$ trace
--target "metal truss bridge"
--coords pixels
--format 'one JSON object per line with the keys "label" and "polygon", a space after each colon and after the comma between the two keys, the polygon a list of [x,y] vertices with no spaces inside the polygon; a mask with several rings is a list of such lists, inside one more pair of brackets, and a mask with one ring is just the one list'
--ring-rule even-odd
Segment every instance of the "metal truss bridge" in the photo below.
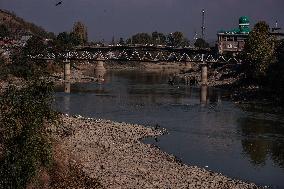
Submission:
{"label": "metal truss bridge", "polygon": [[242,61],[233,57],[229,58],[225,58],[224,56],[215,55],[209,50],[200,50],[184,48],[169,48],[147,47],[86,47],[77,48],[67,52],[54,54],[56,53],[39,54],[33,56],[29,54],[29,58],[34,59],[42,59],[49,60],[58,59],[79,60],[94,61],[99,60],[106,61],[110,60],[115,61],[128,61],[151,62],[204,62],[211,63],[224,62],[222,63],[230,62],[234,62],[238,63]]}

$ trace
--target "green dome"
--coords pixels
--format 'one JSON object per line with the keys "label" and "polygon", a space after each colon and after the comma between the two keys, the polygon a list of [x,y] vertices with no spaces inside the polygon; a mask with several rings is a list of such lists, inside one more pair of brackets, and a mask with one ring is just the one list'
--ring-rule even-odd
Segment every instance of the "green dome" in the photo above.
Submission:
{"label": "green dome", "polygon": [[246,27],[240,27],[240,29],[239,33],[246,34],[250,33],[251,32],[250,28],[245,26]]}
{"label": "green dome", "polygon": [[243,16],[239,18],[239,25],[249,25],[250,23],[249,18],[247,16]]}

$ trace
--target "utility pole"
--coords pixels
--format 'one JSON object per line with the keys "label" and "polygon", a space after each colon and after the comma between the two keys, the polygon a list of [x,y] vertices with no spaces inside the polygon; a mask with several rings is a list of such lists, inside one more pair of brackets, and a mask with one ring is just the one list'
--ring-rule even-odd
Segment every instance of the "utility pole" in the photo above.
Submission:
{"label": "utility pole", "polygon": [[202,24],[201,31],[202,29],[201,34],[201,38],[204,39],[205,31],[205,11],[206,10],[202,9]]}

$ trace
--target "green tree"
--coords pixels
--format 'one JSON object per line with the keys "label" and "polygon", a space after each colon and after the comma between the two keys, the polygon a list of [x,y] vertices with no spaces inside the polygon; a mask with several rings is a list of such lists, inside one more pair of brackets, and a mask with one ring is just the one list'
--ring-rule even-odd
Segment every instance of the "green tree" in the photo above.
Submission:
{"label": "green tree", "polygon": [[255,80],[256,81],[260,84],[264,81],[263,80],[267,74],[267,73],[269,66],[275,62],[275,41],[269,34],[269,25],[263,21],[257,23],[254,27],[253,31],[250,33],[248,38],[245,44],[244,51],[243,50],[244,59],[248,65],[248,77]]}
{"label": "green tree", "polygon": [[139,33],[137,34],[133,36],[132,35],[132,40],[131,40],[133,44],[141,44],[145,45],[146,44],[150,44],[152,42],[151,37],[148,33]]}
{"label": "green tree", "polygon": [[271,65],[268,72],[267,77],[266,77],[268,82],[267,83],[267,88],[269,88],[272,92],[272,94],[276,94],[280,99],[283,103],[284,101],[284,95],[283,97],[284,91],[284,49],[284,40],[280,41],[279,41],[276,48],[276,53],[277,61],[276,63]]}
{"label": "green tree", "polygon": [[198,38],[195,42],[194,45],[195,47],[200,48],[209,48],[209,44],[203,39],[202,38]]}
{"label": "green tree", "polygon": [[125,45],[124,39],[122,38],[119,39],[119,44],[121,45]]}
{"label": "green tree", "polygon": [[56,53],[58,52],[62,52],[70,49],[74,46],[76,46],[80,44],[80,40],[77,35],[72,32],[71,33],[65,32],[61,32],[63,33],[59,33],[57,37],[54,41],[52,45],[53,48]]}
{"label": "green tree", "polygon": [[29,59],[29,55],[35,56],[36,55],[42,54],[44,55],[47,51],[47,47],[44,43],[42,39],[36,36],[34,36],[28,40],[26,46],[22,49],[15,49],[12,54],[12,60],[13,64],[10,64],[9,67],[10,73],[18,77],[21,77],[26,79],[34,77],[39,77],[44,75],[47,74],[46,69],[46,65],[44,61],[45,60],[35,60]]}
{"label": "green tree", "polygon": [[32,55],[45,54],[47,51],[47,46],[44,44],[43,39],[37,36],[32,36],[27,42],[27,43],[23,50],[25,55]]}
{"label": "green tree", "polygon": [[83,44],[81,39],[79,38],[81,37],[77,37],[79,36],[74,33],[72,31],[69,35],[69,42],[72,46],[76,46],[82,44]]}
{"label": "green tree", "polygon": [[88,41],[88,37],[87,28],[82,22],[76,22],[73,27],[73,32],[72,32],[79,40],[79,44],[83,45],[84,44]]}
{"label": "green tree", "polygon": [[189,44],[189,40],[186,38],[182,32],[176,31],[176,32],[169,34],[167,38],[168,38],[168,45],[172,46],[177,47],[185,46]]}
{"label": "green tree", "polygon": [[165,45],[166,43],[166,36],[162,33],[160,33],[156,31],[152,33],[152,43],[156,45]]}
{"label": "green tree", "polygon": [[9,188],[24,189],[31,180],[33,178],[39,173],[40,168],[48,168],[52,163],[51,143],[46,129],[47,123],[53,122],[56,118],[56,115],[52,109],[52,99],[53,89],[52,85],[43,81],[36,80],[29,83],[26,88],[17,89],[14,87],[9,87],[0,97],[0,141],[3,146],[4,153],[0,156],[0,188]]}
{"label": "green tree", "polygon": [[10,34],[10,33],[7,27],[3,24],[1,24],[0,27],[0,38],[8,37]]}

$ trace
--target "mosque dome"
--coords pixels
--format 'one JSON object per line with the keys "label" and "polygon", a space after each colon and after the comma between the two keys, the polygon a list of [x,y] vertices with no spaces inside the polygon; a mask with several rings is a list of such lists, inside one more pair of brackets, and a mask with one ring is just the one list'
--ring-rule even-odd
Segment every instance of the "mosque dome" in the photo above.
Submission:
{"label": "mosque dome", "polygon": [[239,25],[249,25],[250,23],[249,18],[247,16],[243,16],[239,18]]}

